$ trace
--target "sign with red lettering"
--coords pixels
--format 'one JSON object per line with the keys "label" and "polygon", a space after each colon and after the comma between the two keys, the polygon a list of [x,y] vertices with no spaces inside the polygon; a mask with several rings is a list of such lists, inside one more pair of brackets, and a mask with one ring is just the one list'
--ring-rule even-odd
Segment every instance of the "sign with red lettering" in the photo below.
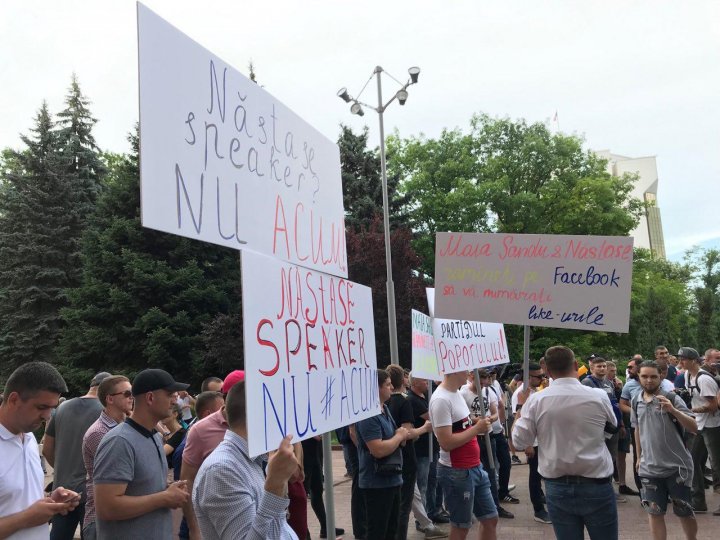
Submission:
{"label": "sign with red lettering", "polygon": [[430,380],[441,381],[443,377],[438,370],[438,365],[435,350],[435,341],[433,336],[432,319],[426,315],[416,310],[411,310],[412,368],[412,377],[421,378]]}
{"label": "sign with red lettering", "polygon": [[[486,368],[510,362],[506,338],[503,324],[492,322],[485,322],[456,319],[443,319],[435,317],[431,319],[435,345],[438,371],[442,374]],[[429,310],[430,314],[434,314],[435,298],[435,288],[426,288]]]}
{"label": "sign with red lettering", "polygon": [[142,5],[138,3],[141,209],[143,226],[237,249],[247,248],[330,274],[347,277],[347,262],[339,148],[265,90]]}
{"label": "sign with red lettering", "polygon": [[246,250],[241,254],[245,364],[247,387],[249,449],[252,457],[277,448],[284,435],[292,434],[294,443],[380,413],[377,367],[371,289],[344,279],[287,263]]}
{"label": "sign with red lettering", "polygon": [[633,237],[483,233],[437,233],[435,279],[437,293],[435,304],[436,316],[483,320],[512,324],[613,332],[627,332],[629,324],[633,251]]}

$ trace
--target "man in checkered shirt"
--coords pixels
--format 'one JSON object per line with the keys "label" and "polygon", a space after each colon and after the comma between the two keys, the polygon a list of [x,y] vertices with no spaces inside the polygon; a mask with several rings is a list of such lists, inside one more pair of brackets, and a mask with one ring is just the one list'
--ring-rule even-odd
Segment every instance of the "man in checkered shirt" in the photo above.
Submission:
{"label": "man in checkered shirt", "polygon": [[297,473],[300,466],[293,451],[289,436],[284,438],[277,452],[270,457],[266,468],[267,476],[263,474],[262,464],[267,455],[251,458],[248,452],[245,401],[245,381],[234,385],[227,396],[225,407],[229,427],[223,440],[203,463],[198,472],[193,488],[192,501],[197,520],[204,540],[243,539],[266,539],[297,540],[297,536],[287,522],[286,515],[289,503],[287,491],[288,480]]}

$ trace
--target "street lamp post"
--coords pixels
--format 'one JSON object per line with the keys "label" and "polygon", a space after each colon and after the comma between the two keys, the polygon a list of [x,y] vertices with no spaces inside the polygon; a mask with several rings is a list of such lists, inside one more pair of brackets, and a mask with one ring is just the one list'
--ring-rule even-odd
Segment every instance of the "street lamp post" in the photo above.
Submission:
{"label": "street lamp post", "polygon": [[383,104],[381,75],[384,71],[381,66],[377,66],[372,74],[377,78],[378,106],[374,107],[362,102],[348,94],[346,88],[342,88],[338,93],[339,97],[348,103],[352,102],[351,113],[361,116],[364,116],[363,105],[378,112],[379,121],[381,169],[382,185],[384,234],[386,265],[386,285],[391,363],[398,365],[399,360],[394,285],[392,274],[392,268],[390,234],[388,186],[387,178],[384,127],[384,111],[396,98],[402,107],[408,99],[407,88],[411,85],[417,83],[420,71],[419,67],[411,67],[408,71],[410,78],[393,96],[387,103]]}

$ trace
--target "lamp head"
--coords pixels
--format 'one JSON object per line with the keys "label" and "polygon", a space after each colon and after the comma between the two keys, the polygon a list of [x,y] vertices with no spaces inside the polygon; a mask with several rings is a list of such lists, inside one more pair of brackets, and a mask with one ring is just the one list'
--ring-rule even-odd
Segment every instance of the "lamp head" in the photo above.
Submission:
{"label": "lamp head", "polygon": [[408,69],[408,73],[409,73],[411,79],[411,83],[414,84],[418,82],[419,72],[420,74],[420,68],[416,66],[415,66]]}
{"label": "lamp head", "polygon": [[364,116],[364,112],[360,104],[356,102],[351,106],[351,113],[360,116]]}
{"label": "lamp head", "polygon": [[408,98],[408,92],[405,90],[399,90],[396,95],[398,101],[401,106],[405,104]]}
{"label": "lamp head", "polygon": [[337,95],[346,102],[350,102],[351,98],[347,91],[348,90],[344,87],[338,91]]}

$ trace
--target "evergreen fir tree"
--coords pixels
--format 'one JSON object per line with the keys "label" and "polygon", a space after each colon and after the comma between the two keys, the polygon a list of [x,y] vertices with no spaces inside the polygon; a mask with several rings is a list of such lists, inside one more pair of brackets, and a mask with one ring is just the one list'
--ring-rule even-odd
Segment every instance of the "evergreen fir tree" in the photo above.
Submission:
{"label": "evergreen fir tree", "polygon": [[80,280],[81,268],[79,262],[80,241],[89,217],[94,209],[97,198],[101,190],[101,182],[106,169],[92,133],[93,128],[97,121],[92,115],[89,109],[90,102],[82,93],[76,76],[74,74],[65,101],[65,109],[58,113],[57,138],[63,160],[63,172],[70,187],[72,195],[71,204],[67,207],[69,234],[74,246],[73,252],[76,263],[71,272],[72,286],[77,286]]}
{"label": "evergreen fir tree", "polygon": [[44,102],[36,117],[31,136],[23,136],[22,140],[27,147],[22,153],[8,150],[3,155],[2,180],[0,187],[0,356],[3,360],[0,364],[0,377],[3,381],[16,367],[29,360],[55,361],[53,350],[60,325],[59,310],[66,302],[63,290],[73,284],[69,271],[75,267],[71,257],[74,251],[67,218],[67,209],[70,204],[71,193],[62,171],[62,160],[57,150],[58,140],[47,106]]}
{"label": "evergreen fir tree", "polygon": [[[213,331],[202,333],[219,318],[238,315],[240,306],[239,289],[239,259],[237,251],[165,233],[143,228],[140,221],[140,199],[137,137],[132,137],[132,155],[114,157],[104,190],[84,236],[82,246],[83,281],[80,287],[69,292],[70,306],[62,312],[65,324],[60,346],[64,374],[72,386],[83,387],[95,371],[103,370],[131,375],[148,367],[158,367],[167,370],[179,380],[198,384],[207,375],[223,376],[228,373],[217,369],[236,369],[243,366],[241,343],[236,346],[221,366],[215,361],[205,363],[205,350],[218,348],[206,341],[212,341]],[[228,332],[220,334],[225,340]]]}

